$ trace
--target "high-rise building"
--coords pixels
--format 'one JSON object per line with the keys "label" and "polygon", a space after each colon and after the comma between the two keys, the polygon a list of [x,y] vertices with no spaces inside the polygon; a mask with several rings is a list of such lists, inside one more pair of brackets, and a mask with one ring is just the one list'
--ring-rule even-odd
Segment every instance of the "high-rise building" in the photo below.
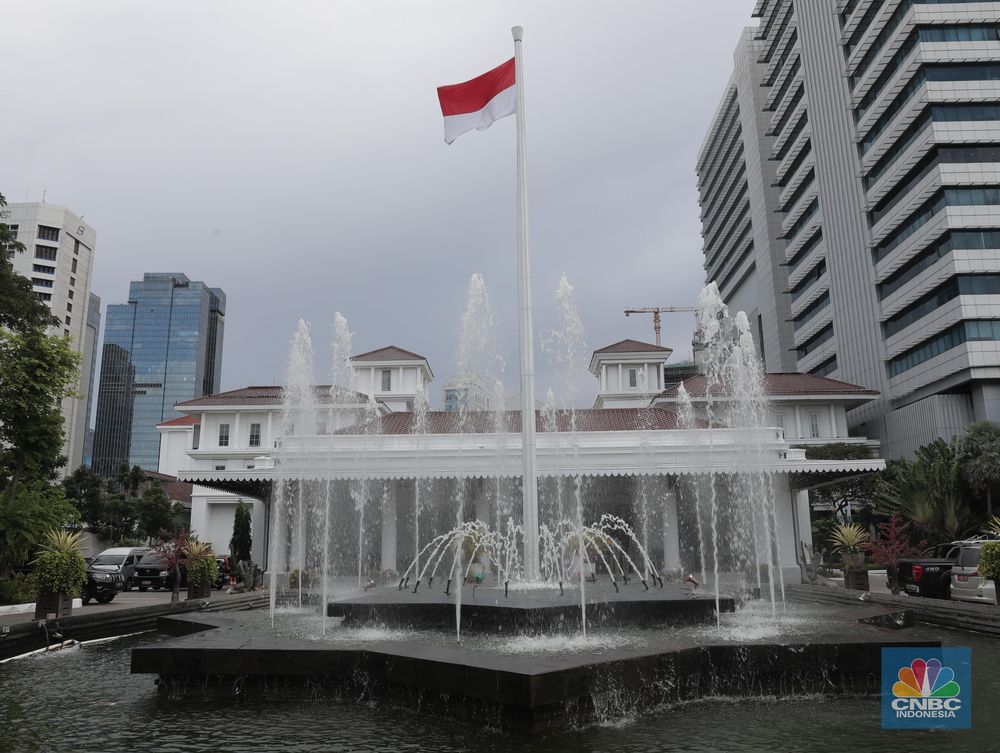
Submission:
{"label": "high-rise building", "polygon": [[0,220],[11,228],[17,240],[25,246],[24,253],[11,253],[10,257],[15,271],[31,280],[34,292],[45,302],[60,321],[50,332],[69,338],[72,350],[82,355],[80,377],[75,387],[76,396],[64,399],[62,406],[65,436],[63,453],[67,458],[67,469],[71,470],[82,464],[87,426],[87,409],[90,392],[90,362],[93,346],[88,325],[92,303],[90,289],[96,239],[96,231],[78,216],[64,207],[42,202],[32,203],[12,203],[0,209]]}
{"label": "high-rise building", "polygon": [[[744,33],[737,50],[734,76],[708,134],[698,164],[708,278],[718,280],[727,303],[757,314],[757,334],[770,370],[796,370],[838,378],[880,391],[881,397],[849,413],[852,431],[881,439],[886,457],[902,456],[936,437],[951,438],[973,420],[1000,420],[1000,136],[1000,5],[959,0],[759,0],[754,10],[760,25]],[[793,358],[774,360],[782,351]]]}
{"label": "high-rise building", "polygon": [[107,306],[92,467],[101,475],[112,475],[124,464],[137,465],[155,471],[159,460],[159,440],[158,424],[181,415],[174,410],[175,403],[218,392],[221,375],[226,297],[223,291],[177,273],[146,273],[142,280],[131,282],[127,304]]}

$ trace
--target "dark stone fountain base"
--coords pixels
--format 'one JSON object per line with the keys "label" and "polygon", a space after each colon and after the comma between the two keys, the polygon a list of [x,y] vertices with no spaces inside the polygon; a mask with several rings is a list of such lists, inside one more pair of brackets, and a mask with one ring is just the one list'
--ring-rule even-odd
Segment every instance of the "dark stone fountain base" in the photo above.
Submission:
{"label": "dark stone fountain base", "polygon": [[[520,635],[471,635],[462,644],[454,643],[454,633],[427,629],[392,639],[365,638],[369,631],[345,631],[326,640],[276,638],[258,626],[250,628],[237,616],[193,614],[161,618],[160,630],[182,637],[133,649],[131,672],[157,674],[164,693],[205,694],[261,693],[281,697],[291,693],[324,693],[355,700],[379,699],[416,711],[465,718],[478,724],[532,732],[583,722],[598,716],[620,716],[640,709],[712,696],[785,696],[807,694],[876,694],[879,690],[882,645],[938,645],[905,631],[888,630],[911,625],[906,613],[863,605],[846,607],[816,607],[824,612],[818,633],[757,640],[721,636],[712,629],[658,627],[603,631],[604,636],[630,638],[618,644],[573,647],[573,632],[556,632],[555,649],[522,653],[510,650]],[[394,619],[442,621],[433,604],[382,594],[331,604],[352,620]],[[529,593],[507,605],[473,603],[470,621],[498,619],[506,626],[541,624],[534,619],[523,622],[521,612],[537,613]],[[592,612],[622,619],[624,609],[641,622],[643,609],[660,610],[673,600],[645,597],[597,604]],[[551,605],[542,607],[540,613],[569,619]],[[702,606],[704,599],[674,600],[676,604]]]}
{"label": "dark stone fountain base", "polygon": [[[463,632],[529,632],[559,629],[579,629],[581,623],[580,592],[568,588],[561,596],[555,589],[546,589],[505,592],[503,588],[466,586],[463,590],[461,612]],[[706,624],[715,621],[716,602],[714,597],[673,585],[644,587],[633,581],[616,592],[606,580],[587,585],[587,621],[589,627]],[[375,625],[391,627],[454,628],[456,613],[454,596],[445,596],[441,591],[442,582],[433,590],[425,587],[413,593],[412,589],[384,588],[356,596],[331,602],[326,610],[329,617],[342,617],[344,626]],[[720,612],[732,612],[735,608],[734,598],[722,597],[719,601]]]}

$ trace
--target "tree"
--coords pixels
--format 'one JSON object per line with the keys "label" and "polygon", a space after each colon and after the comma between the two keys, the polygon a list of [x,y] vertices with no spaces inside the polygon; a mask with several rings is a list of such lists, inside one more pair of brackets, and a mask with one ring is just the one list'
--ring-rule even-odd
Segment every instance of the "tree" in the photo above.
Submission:
{"label": "tree", "polygon": [[907,528],[898,515],[892,515],[889,520],[878,525],[879,535],[873,540],[865,544],[863,548],[871,554],[873,560],[878,564],[886,566],[890,579],[891,591],[895,594],[899,592],[899,584],[896,575],[898,562],[902,559],[912,557],[918,557],[926,546],[926,541],[922,541],[914,547],[906,529]]}
{"label": "tree", "polygon": [[78,510],[84,526],[92,530],[101,525],[106,517],[106,508],[105,491],[102,479],[91,468],[81,465],[63,480],[63,487],[66,497]]}
{"label": "tree", "polygon": [[252,555],[252,525],[250,508],[241,498],[237,504],[234,516],[233,534],[229,545],[234,564],[245,561],[251,561]]}
{"label": "tree", "polygon": [[1000,482],[1000,425],[987,421],[981,421],[972,424],[967,428],[959,443],[959,450],[962,475],[971,487],[978,492],[986,491],[986,513],[987,517],[993,516],[992,499],[992,488]]}
{"label": "tree", "polygon": [[137,532],[140,537],[151,539],[162,539],[177,529],[174,506],[158,482],[146,487],[140,497],[135,500],[138,521]]}
{"label": "tree", "polygon": [[180,531],[173,534],[153,548],[153,552],[163,560],[167,570],[174,573],[171,599],[171,603],[178,603],[181,577],[180,572],[181,565],[185,564],[188,557],[192,538],[188,531]]}
{"label": "tree", "polygon": [[[810,488],[809,492],[811,504],[821,507],[829,507],[838,517],[848,509],[868,505],[875,490],[876,476],[868,473]],[[821,445],[805,447],[807,459],[819,460],[870,459],[871,452],[867,445],[848,443],[830,443]]]}
{"label": "tree", "polygon": [[18,482],[22,478],[51,480],[66,461],[61,454],[64,436],[61,400],[74,394],[73,386],[79,375],[79,356],[70,349],[68,340],[36,332],[20,333],[0,327],[0,447],[0,472],[8,505],[16,495]]}
{"label": "tree", "polygon": [[79,515],[71,503],[67,500],[62,488],[41,480],[36,480],[30,483],[21,484],[13,497],[0,498],[0,575],[6,576],[12,569],[26,565],[32,558],[49,531],[66,527],[75,527],[79,525]]}
{"label": "tree", "polygon": [[[42,333],[46,327],[58,325],[59,321],[33,291],[30,279],[15,272],[7,252],[23,253],[25,249],[24,245],[16,240],[9,226],[5,223],[0,222],[0,328],[6,328],[20,333],[35,331]],[[6,200],[0,194],[0,207],[6,206]]]}
{"label": "tree", "polygon": [[949,443],[939,438],[917,450],[915,461],[900,460],[892,462],[877,485],[875,498],[877,513],[885,515],[897,514],[913,523],[920,533],[939,540],[957,540],[969,527],[969,510],[960,485],[960,467],[956,440]]}

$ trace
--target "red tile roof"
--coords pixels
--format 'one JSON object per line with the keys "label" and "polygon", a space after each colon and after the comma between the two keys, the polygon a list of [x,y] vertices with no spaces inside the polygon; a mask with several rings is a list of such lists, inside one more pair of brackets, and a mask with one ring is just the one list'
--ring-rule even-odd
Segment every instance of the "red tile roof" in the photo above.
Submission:
{"label": "red tile roof", "polygon": [[185,415],[171,420],[160,423],[157,427],[173,427],[199,425],[200,421],[200,417]]}
{"label": "red tile roof", "polygon": [[643,342],[630,339],[625,339],[594,351],[595,354],[604,353],[628,353],[643,352],[672,353],[672,349],[667,347]]}
{"label": "red tile roof", "polygon": [[147,470],[143,471],[148,483],[156,482],[160,484],[168,498],[172,501],[184,504],[190,508],[193,489],[193,484],[189,482],[179,481],[175,476]]}
{"label": "red tile roof", "polygon": [[[174,407],[181,409],[205,406],[248,405],[252,406],[281,405],[283,388],[280,384],[270,386],[251,386],[205,396],[178,403]],[[330,385],[317,385],[313,387],[318,402],[329,402]],[[344,390],[345,394],[349,396],[354,402],[367,402],[368,396],[363,393],[350,390]]]}
{"label": "red tile roof", "polygon": [[427,360],[425,357],[394,345],[390,345],[378,349],[352,356],[350,361],[384,361]]}
{"label": "red tile roof", "polygon": [[[766,373],[764,377],[764,392],[771,397],[807,395],[877,396],[880,392],[838,380],[806,373]],[[685,388],[692,397],[704,397],[706,390],[706,376],[702,374],[683,381]],[[676,385],[662,392],[661,397],[676,397],[678,389]],[[721,386],[712,389],[713,395],[722,395],[725,391]]]}
{"label": "red tile roof", "polygon": [[[575,411],[576,431],[602,431],[665,430],[678,428],[676,413],[672,410],[660,408],[643,409],[633,408],[610,408],[606,409],[579,409]],[[497,414],[487,411],[474,411],[463,414],[456,411],[428,411],[427,416],[427,434],[478,433],[492,433],[496,431],[514,433],[521,432],[521,411],[508,410]],[[389,413],[381,418],[377,433],[386,434],[413,434],[415,413],[410,412]],[[556,432],[570,431],[571,411],[556,411],[554,418]],[[550,430],[542,411],[535,411],[536,431],[540,433]],[[366,428],[362,424],[338,430],[337,434],[359,434]]]}

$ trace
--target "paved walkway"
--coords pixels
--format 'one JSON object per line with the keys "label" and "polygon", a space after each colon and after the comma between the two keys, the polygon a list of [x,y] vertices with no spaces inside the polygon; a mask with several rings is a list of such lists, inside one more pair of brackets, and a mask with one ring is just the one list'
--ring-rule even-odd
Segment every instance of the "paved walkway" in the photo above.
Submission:
{"label": "paved walkway", "polygon": [[[162,590],[142,592],[136,591],[121,592],[109,604],[99,604],[94,601],[83,607],[73,609],[73,616],[109,613],[125,609],[165,604],[170,602],[171,592]],[[34,620],[34,610],[20,614],[0,614],[0,625],[10,625],[26,623]],[[225,591],[212,591],[213,599],[225,594]],[[179,598],[183,601],[186,597],[186,590],[181,590]]]}

